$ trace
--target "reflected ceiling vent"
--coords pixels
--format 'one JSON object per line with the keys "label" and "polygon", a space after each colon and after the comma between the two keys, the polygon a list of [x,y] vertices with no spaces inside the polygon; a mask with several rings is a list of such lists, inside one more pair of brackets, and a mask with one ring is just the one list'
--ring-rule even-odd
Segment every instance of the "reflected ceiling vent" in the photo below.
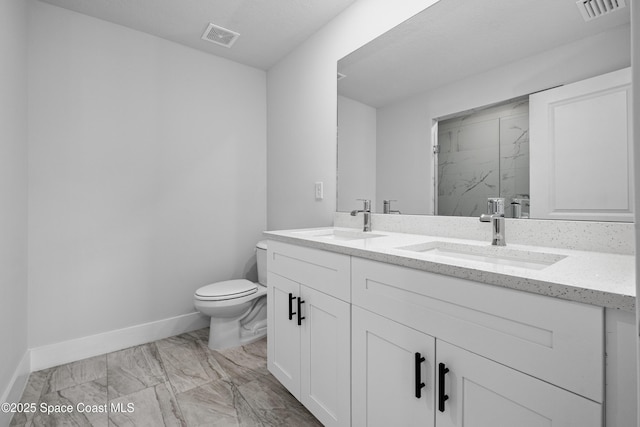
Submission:
{"label": "reflected ceiling vent", "polygon": [[625,0],[578,0],[576,3],[585,21],[590,21],[601,16],[608,14],[622,8],[626,7]]}
{"label": "reflected ceiling vent", "polygon": [[337,80],[340,80],[346,77],[346,75],[339,72],[337,74]]}
{"label": "reflected ceiling vent", "polygon": [[232,46],[240,35],[240,34],[216,25],[212,23],[209,23],[201,38],[206,41],[207,41],[229,48]]}

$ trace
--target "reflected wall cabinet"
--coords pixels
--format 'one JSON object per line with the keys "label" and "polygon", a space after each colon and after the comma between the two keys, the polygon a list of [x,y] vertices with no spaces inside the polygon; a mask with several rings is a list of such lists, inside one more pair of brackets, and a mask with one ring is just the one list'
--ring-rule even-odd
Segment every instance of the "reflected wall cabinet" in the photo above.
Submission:
{"label": "reflected wall cabinet", "polygon": [[631,89],[631,69],[627,68],[578,82],[530,95],[530,172],[531,218],[632,222],[634,218],[633,208],[634,203]]}

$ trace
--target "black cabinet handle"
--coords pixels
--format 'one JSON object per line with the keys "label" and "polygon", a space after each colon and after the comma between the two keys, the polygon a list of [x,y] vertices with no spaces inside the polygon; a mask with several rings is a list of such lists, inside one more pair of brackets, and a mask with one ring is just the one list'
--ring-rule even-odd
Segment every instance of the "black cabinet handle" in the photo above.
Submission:
{"label": "black cabinet handle", "polygon": [[305,319],[305,317],[301,316],[301,303],[302,305],[305,301],[298,297],[297,306],[298,324],[300,327],[302,319]]}
{"label": "black cabinet handle", "polygon": [[289,314],[289,320],[292,320],[294,315],[297,313],[293,312],[293,300],[297,298],[291,293],[289,293],[289,311],[288,316]]}
{"label": "black cabinet handle", "polygon": [[448,400],[449,396],[445,394],[445,375],[450,371],[446,367],[444,363],[439,363],[439,377],[438,381],[439,383],[439,387],[438,408],[440,412],[445,412],[445,401]]}
{"label": "black cabinet handle", "polygon": [[415,397],[419,399],[421,398],[421,389],[425,387],[425,383],[421,381],[421,365],[426,359],[420,355],[422,354],[416,351],[415,356]]}

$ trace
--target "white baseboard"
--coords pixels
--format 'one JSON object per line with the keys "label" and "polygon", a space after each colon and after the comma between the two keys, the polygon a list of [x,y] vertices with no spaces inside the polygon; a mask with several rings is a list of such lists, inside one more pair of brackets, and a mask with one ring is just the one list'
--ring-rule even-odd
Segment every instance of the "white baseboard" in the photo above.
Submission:
{"label": "white baseboard", "polygon": [[199,313],[195,312],[184,315],[112,331],[35,348],[30,350],[30,371],[35,371],[115,351],[203,328],[209,325],[210,318]]}
{"label": "white baseboard", "polygon": [[[29,375],[31,371],[30,366],[30,350],[27,350],[23,356],[6,390],[5,390],[0,398],[0,403],[18,403],[20,400],[24,391]],[[9,425],[12,413],[7,413],[0,411],[0,426]]]}

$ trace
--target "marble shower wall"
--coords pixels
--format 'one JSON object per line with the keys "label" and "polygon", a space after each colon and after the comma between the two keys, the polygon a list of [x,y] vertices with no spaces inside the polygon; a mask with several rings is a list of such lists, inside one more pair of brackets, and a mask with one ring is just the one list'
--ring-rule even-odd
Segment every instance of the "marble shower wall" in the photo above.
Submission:
{"label": "marble shower wall", "polygon": [[[438,122],[438,143],[440,147],[438,158],[438,215],[453,216],[478,216],[486,211],[487,197],[505,197],[505,216],[512,217],[511,201],[516,195],[529,195],[529,101],[525,99],[473,112],[460,117],[445,120]],[[524,208],[523,212],[528,212],[528,208]]]}

